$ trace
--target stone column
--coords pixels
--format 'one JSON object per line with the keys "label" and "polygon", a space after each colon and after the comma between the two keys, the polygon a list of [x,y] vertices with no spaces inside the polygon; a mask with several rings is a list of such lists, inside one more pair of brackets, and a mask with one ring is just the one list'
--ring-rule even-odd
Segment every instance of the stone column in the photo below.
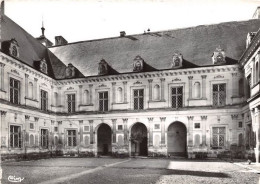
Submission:
{"label": "stone column", "polygon": [[38,98],[38,91],[37,93],[38,89],[37,82],[39,80],[36,78],[34,78],[34,97],[37,102]]}
{"label": "stone column", "polygon": [[202,126],[201,124],[202,128],[202,145],[205,146],[206,146],[206,130],[207,116],[201,116],[201,120]]}
{"label": "stone column", "polygon": [[124,94],[124,103],[127,103],[127,81],[125,81],[123,82]]}
{"label": "stone column", "polygon": [[90,144],[94,144],[95,140],[94,142],[94,137],[93,124],[93,120],[89,120],[90,130]]}
{"label": "stone column", "polygon": [[162,78],[160,79],[161,83],[161,101],[165,101],[165,96],[164,98],[165,90],[165,78]]}
{"label": "stone column", "polygon": [[0,78],[1,76],[0,85],[0,90],[3,90],[4,92],[4,66],[6,65],[0,62]]}
{"label": "stone column", "polygon": [[28,79],[29,75],[27,74],[25,74],[25,97],[28,98]]}
{"label": "stone column", "polygon": [[232,73],[232,95],[233,97],[237,97],[238,95],[238,84],[237,75],[239,74],[236,73]]}
{"label": "stone column", "polygon": [[165,143],[165,123],[166,117],[160,117],[161,123],[161,144],[164,145]]}
{"label": "stone column", "polygon": [[[0,121],[1,125],[0,123],[1,128],[0,131],[1,131],[0,133],[1,139],[0,144],[0,148],[6,147],[7,146],[6,143],[7,145],[6,139],[7,141],[7,135],[3,135],[3,133],[7,127],[8,130],[7,123],[6,124],[5,119],[7,111],[2,111],[1,109],[0,113],[1,117],[0,116],[1,123]],[[0,153],[0,164],[1,162],[1,151]]]}
{"label": "stone column", "polygon": [[189,82],[189,99],[192,99],[192,82],[193,76],[188,76]]}
{"label": "stone column", "polygon": [[124,118],[123,120],[124,130],[124,143],[125,145],[128,144],[128,139],[127,130],[128,132],[127,126],[128,118]]}
{"label": "stone column", "polygon": [[149,101],[152,101],[152,85],[153,79],[148,79],[149,87]]}
{"label": "stone column", "polygon": [[113,105],[116,101],[116,95],[115,86],[116,82],[112,82],[112,103]]}
{"label": "stone column", "polygon": [[187,116],[188,120],[188,133],[187,131],[188,137],[188,147],[193,147],[193,122],[194,116]]}
{"label": "stone column", "polygon": [[90,97],[90,104],[93,104],[93,93],[92,88],[93,90],[93,84],[89,84],[89,91],[90,95],[89,93]]}
{"label": "stone column", "polygon": [[80,85],[79,86],[79,103],[77,104],[82,105],[83,103],[83,94],[82,87],[84,86]]}
{"label": "stone column", "polygon": [[203,75],[201,76],[202,78],[202,99],[206,99],[206,79],[207,75]]}
{"label": "stone column", "polygon": [[80,145],[83,141],[83,120],[79,120],[79,126],[80,140]]}
{"label": "stone column", "polygon": [[112,133],[113,134],[112,137],[112,143],[116,143],[116,123],[117,119],[112,119],[112,121],[113,127],[111,128],[113,128]]}
{"label": "stone column", "polygon": [[149,144],[147,145],[152,146],[153,146],[153,118],[148,118],[149,126]]}

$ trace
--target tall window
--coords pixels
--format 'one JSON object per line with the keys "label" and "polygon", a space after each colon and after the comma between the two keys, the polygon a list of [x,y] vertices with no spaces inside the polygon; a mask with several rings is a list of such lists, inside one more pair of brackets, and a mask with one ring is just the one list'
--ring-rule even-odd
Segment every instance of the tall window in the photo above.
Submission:
{"label": "tall window", "polygon": [[41,110],[47,111],[48,107],[48,93],[46,91],[42,90],[41,91]]}
{"label": "tall window", "polygon": [[20,102],[20,83],[19,81],[12,78],[10,78],[10,102],[15,104],[19,104]]}
{"label": "tall window", "polygon": [[108,92],[107,91],[105,92],[99,92],[99,111],[108,111]]}
{"label": "tall window", "polygon": [[225,127],[213,127],[212,132],[213,130],[213,135],[212,146],[215,147],[221,147],[225,146],[225,136],[226,132]]}
{"label": "tall window", "polygon": [[213,87],[213,106],[224,106],[226,103],[226,84],[214,84]]}
{"label": "tall window", "polygon": [[68,146],[74,147],[75,145],[76,147],[76,130],[70,130],[66,131],[68,132],[68,137],[67,135],[68,139]]}
{"label": "tall window", "polygon": [[67,97],[68,111],[70,113],[75,112],[75,105],[76,107],[75,100],[75,94],[68,94]]}
{"label": "tall window", "polygon": [[160,100],[160,87],[157,83],[154,87],[154,100]]}
{"label": "tall window", "polygon": [[178,108],[183,107],[183,87],[173,87],[172,89],[171,87],[171,92],[172,108]]}
{"label": "tall window", "polygon": [[135,110],[144,109],[144,90],[142,89],[137,89],[133,91],[134,95],[134,108]]}
{"label": "tall window", "polygon": [[11,125],[10,128],[10,147],[15,148],[21,148],[22,146],[22,139],[21,132],[21,128],[22,127],[18,126]]}
{"label": "tall window", "polygon": [[48,148],[48,130],[46,129],[41,129],[41,147],[44,148]]}

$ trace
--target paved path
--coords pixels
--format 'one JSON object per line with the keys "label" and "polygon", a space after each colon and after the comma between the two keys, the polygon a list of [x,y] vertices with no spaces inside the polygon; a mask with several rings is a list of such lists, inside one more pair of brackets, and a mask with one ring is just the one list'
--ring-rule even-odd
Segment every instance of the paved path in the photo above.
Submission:
{"label": "paved path", "polygon": [[237,184],[235,183],[251,184],[258,183],[259,179],[259,175],[253,172],[251,168],[242,167],[238,165],[218,160],[203,160],[205,161],[178,159],[180,160],[170,159],[123,159],[101,158],[58,158],[56,159],[48,159],[44,160],[15,162],[3,163],[3,178],[2,183],[8,183],[8,176],[12,176],[24,178],[24,180],[20,183],[37,184],[35,183],[46,184],[63,183],[68,184],[72,183],[75,184],[79,183],[86,184],[155,184],[173,184],[171,183],[184,184],[220,183]]}

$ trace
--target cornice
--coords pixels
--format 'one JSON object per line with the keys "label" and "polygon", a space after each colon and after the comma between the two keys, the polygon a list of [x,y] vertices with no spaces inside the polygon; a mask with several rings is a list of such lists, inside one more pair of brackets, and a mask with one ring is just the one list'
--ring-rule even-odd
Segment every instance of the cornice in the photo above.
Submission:
{"label": "cornice", "polygon": [[56,80],[55,83],[57,85],[81,84],[85,83],[106,82],[110,82],[127,80],[134,79],[146,79],[162,77],[175,76],[186,75],[197,74],[217,73],[220,72],[232,72],[239,71],[240,69],[238,64],[234,64],[236,65],[230,65],[212,66],[208,67],[192,68],[184,69],[170,70],[158,71],[139,73],[128,73],[116,75],[104,76],[92,76],[84,78],[72,79]]}

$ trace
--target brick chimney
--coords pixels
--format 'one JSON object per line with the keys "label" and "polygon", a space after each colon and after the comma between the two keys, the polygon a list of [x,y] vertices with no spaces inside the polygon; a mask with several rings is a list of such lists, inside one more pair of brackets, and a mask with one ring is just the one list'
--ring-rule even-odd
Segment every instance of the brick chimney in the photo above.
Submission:
{"label": "brick chimney", "polygon": [[61,36],[55,36],[55,46],[65,45],[68,44],[68,41]]}
{"label": "brick chimney", "polygon": [[125,37],[126,36],[126,32],[125,31],[121,31],[120,33],[120,37]]}

